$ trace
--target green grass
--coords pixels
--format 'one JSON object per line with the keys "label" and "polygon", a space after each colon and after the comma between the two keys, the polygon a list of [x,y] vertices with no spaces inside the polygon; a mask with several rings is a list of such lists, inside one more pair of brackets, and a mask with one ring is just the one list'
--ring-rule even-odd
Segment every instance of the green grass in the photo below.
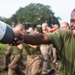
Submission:
{"label": "green grass", "polygon": [[[25,44],[24,46],[23,44],[24,48],[22,53],[24,58],[25,57],[29,54],[28,52],[30,52],[32,55],[34,52],[34,50],[29,47],[29,46]],[[3,59],[5,53],[7,48],[7,44],[0,44],[0,59]],[[13,46],[13,50],[12,55],[14,54],[15,56],[17,54],[19,50],[18,49],[16,46]],[[37,51],[36,50],[36,52],[37,52]]]}
{"label": "green grass", "polygon": [[6,50],[7,45],[5,44],[0,44],[0,59],[2,59],[4,54]]}
{"label": "green grass", "polygon": [[5,50],[7,45],[8,44],[0,44],[0,50]]}
{"label": "green grass", "polygon": [[[7,44],[0,44],[0,60],[3,59],[5,52],[6,52]],[[12,54],[17,54],[18,52],[18,50],[15,45],[13,48],[13,50]],[[23,57],[25,57],[29,54],[27,54],[25,49],[23,49]]]}

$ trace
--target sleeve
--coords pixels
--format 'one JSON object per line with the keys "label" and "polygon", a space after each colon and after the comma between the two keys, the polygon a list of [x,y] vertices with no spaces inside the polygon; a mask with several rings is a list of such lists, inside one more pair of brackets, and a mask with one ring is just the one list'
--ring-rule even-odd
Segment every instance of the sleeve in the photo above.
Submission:
{"label": "sleeve", "polygon": [[47,34],[49,37],[52,44],[59,50],[61,50],[63,44],[62,41],[61,30],[58,30],[52,33],[47,33]]}

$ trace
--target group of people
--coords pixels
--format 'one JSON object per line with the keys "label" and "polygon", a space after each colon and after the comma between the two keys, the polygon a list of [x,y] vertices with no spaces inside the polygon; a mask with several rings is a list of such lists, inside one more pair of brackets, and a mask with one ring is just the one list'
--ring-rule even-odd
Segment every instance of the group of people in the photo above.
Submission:
{"label": "group of people", "polygon": [[[12,69],[17,68],[18,67],[14,65],[17,65],[19,63],[24,64],[21,62],[22,58],[23,46],[23,44],[21,44],[17,45],[17,48],[18,52],[16,56],[12,57],[12,60],[11,57],[14,47],[13,49],[13,46],[12,46],[8,44],[7,43],[7,47],[4,57],[4,64],[3,68],[0,69],[0,71],[8,71],[9,69],[8,75],[12,75],[13,74],[14,75],[14,72],[9,70]],[[25,34],[26,32],[23,25],[21,24],[16,25],[13,29],[13,31],[17,33],[21,33]],[[21,74],[21,73],[22,72],[18,73]],[[23,66],[24,66],[24,65],[23,64]],[[14,68],[12,68],[12,67],[13,67]]]}
{"label": "group of people", "polygon": [[[67,22],[65,22],[60,25],[60,29],[55,30],[51,33],[47,32],[47,33],[45,32],[41,33],[27,34],[24,33],[20,31],[21,32],[17,31],[19,32],[14,31],[15,36],[14,37],[14,41],[13,39],[12,45],[15,45],[20,46],[18,45],[24,43],[28,44],[35,45],[39,45],[42,47],[40,47],[42,55],[44,56],[45,55],[44,53],[45,52],[43,51],[48,52],[48,54],[47,55],[49,54],[48,50],[49,47],[47,47],[51,44],[53,45],[57,52],[60,59],[61,65],[60,72],[59,70],[59,75],[75,75],[75,60],[74,62],[75,56],[75,47],[74,49],[75,45],[75,9],[73,9],[70,16],[70,28],[69,25]],[[46,56],[44,58],[45,60],[45,64],[47,64],[49,67],[50,65],[46,63],[48,63],[50,62],[46,62],[48,58],[48,56]],[[11,71],[15,69],[10,70],[12,69],[9,67],[9,71],[13,72],[14,71]],[[42,72],[45,74],[47,71]],[[11,75],[15,75],[13,74],[8,74]],[[46,47],[44,46],[49,45]],[[10,63],[14,64],[13,62]],[[47,48],[46,49],[46,50],[43,49]],[[16,58],[12,59],[15,60],[15,59]],[[48,66],[44,67],[46,68]],[[55,73],[54,75],[56,75]],[[16,38],[18,39],[15,39]],[[43,48],[44,47],[46,48]]]}

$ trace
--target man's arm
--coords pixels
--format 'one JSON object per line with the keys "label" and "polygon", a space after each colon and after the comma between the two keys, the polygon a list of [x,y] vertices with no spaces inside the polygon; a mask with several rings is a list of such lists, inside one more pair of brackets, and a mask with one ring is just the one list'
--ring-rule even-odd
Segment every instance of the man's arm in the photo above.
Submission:
{"label": "man's arm", "polygon": [[30,34],[32,35],[28,34],[15,34],[15,36],[17,39],[18,40],[14,40],[12,44],[15,45],[17,45],[23,42],[29,44],[37,45],[42,44],[49,44],[50,42],[50,40],[47,34],[41,34],[37,33],[35,34]]}
{"label": "man's arm", "polygon": [[23,46],[24,45],[20,44],[18,46],[17,44],[17,48],[20,50],[23,50]]}
{"label": "man's arm", "polygon": [[50,40],[48,36],[46,35],[48,34],[34,34],[30,35],[24,35],[24,42],[27,43],[35,45],[43,44],[47,44],[50,43]]}
{"label": "man's arm", "polygon": [[29,44],[27,45],[34,49],[36,49],[38,45],[33,45]]}

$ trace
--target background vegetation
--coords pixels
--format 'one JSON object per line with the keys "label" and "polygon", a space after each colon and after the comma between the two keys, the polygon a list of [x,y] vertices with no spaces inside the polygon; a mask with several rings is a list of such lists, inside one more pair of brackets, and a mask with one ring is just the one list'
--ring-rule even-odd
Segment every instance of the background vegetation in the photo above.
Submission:
{"label": "background vegetation", "polygon": [[37,24],[43,24],[41,23],[46,22],[50,25],[49,26],[55,25],[53,24],[57,24],[60,25],[59,20],[62,18],[58,17],[57,17],[53,14],[55,14],[51,9],[51,7],[47,5],[39,4],[32,3],[27,6],[23,8],[21,7],[17,10],[15,14],[13,14],[10,18],[6,18],[0,17],[0,21],[1,20],[7,23],[8,24],[13,25],[11,26],[15,25],[20,22],[24,24],[26,28],[31,27],[29,26],[36,27]]}
{"label": "background vegetation", "polygon": [[[39,4],[32,3],[27,6],[23,8],[22,7],[17,10],[15,14],[14,14],[9,18],[0,17],[0,20],[5,22],[10,25],[14,27],[14,25],[18,24],[16,23],[20,23],[24,24],[26,29],[28,29],[30,27],[36,27],[37,24],[42,24],[43,22],[47,22],[48,23],[50,27],[55,24],[56,24],[60,25],[59,20],[62,18],[58,17],[57,17],[53,14],[55,14],[51,9],[51,7],[47,5]],[[6,50],[6,47],[8,46],[1,44],[0,45],[0,58],[2,59],[3,56]],[[27,55],[27,54],[26,50],[29,50],[28,49],[28,47],[27,46],[25,51],[24,49],[23,51],[23,55]],[[16,53],[16,49],[15,47],[13,52]]]}
{"label": "background vegetation", "polygon": [[[0,44],[0,60],[3,60],[7,47],[7,44]],[[14,55],[18,53],[18,50],[16,46],[13,46],[13,50],[12,55]],[[23,51],[23,55],[25,58],[28,54],[26,51],[27,48],[24,48]]]}

